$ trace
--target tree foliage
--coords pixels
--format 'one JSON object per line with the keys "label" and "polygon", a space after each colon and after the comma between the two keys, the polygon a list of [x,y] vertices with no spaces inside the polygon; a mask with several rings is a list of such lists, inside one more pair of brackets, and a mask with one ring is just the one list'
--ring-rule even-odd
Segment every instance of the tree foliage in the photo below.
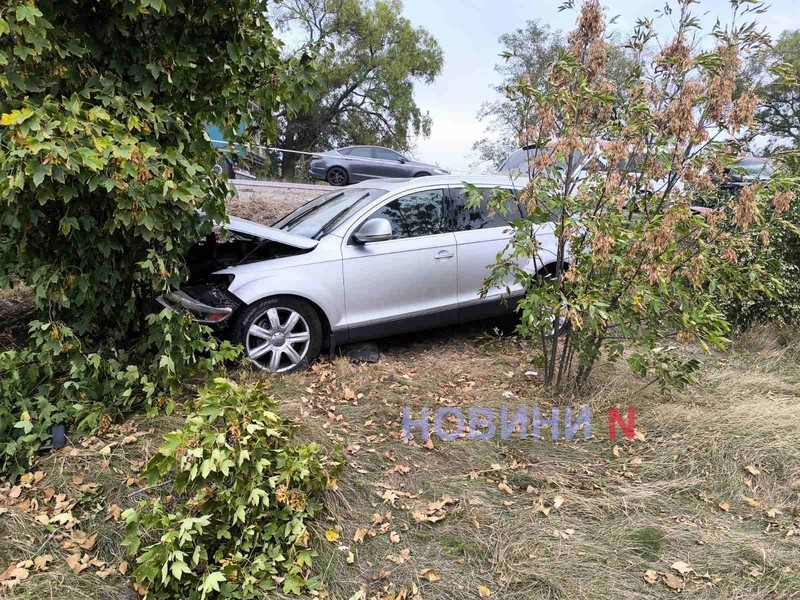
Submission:
{"label": "tree foliage", "polygon": [[151,599],[264,598],[275,590],[297,594],[320,588],[319,578],[310,576],[309,568],[316,553],[310,546],[311,536],[307,521],[321,509],[320,497],[340,468],[335,460],[323,457],[317,444],[304,445],[293,441],[295,428],[272,412],[277,408],[262,386],[242,387],[224,379],[218,379],[200,393],[183,429],[169,433],[142,475],[153,485],[174,479],[175,495],[149,500],[122,514],[127,521],[126,549],[137,557],[138,565],[132,575]]}
{"label": "tree foliage", "polygon": [[[209,121],[230,128],[249,122],[253,103],[277,110],[278,99],[292,94],[295,77],[308,64],[304,57],[284,64],[266,16],[267,3],[260,0],[9,0],[0,5],[0,240],[0,286],[31,285],[37,307],[28,346],[0,354],[0,466],[19,473],[33,449],[46,438],[53,422],[88,428],[145,400],[156,407],[162,395],[174,389],[177,379],[197,367],[212,367],[233,352],[208,338],[208,330],[175,315],[145,315],[155,295],[184,281],[184,251],[225,216],[226,183],[211,171],[217,156],[203,131]],[[274,121],[261,119],[262,131],[274,132]]]}
{"label": "tree foliage", "polygon": [[[277,12],[282,26],[303,39],[302,50],[312,49],[325,80],[325,93],[317,98],[312,108],[291,117],[285,102],[279,113],[279,146],[287,149],[310,151],[350,144],[381,144],[403,150],[408,149],[413,135],[430,133],[430,118],[415,102],[413,92],[414,82],[430,83],[440,73],[443,62],[442,52],[436,40],[423,28],[414,26],[401,15],[401,0],[286,0]],[[283,176],[292,177],[298,155],[285,153],[281,163]]]}
{"label": "tree foliage", "polygon": [[[761,51],[769,41],[746,16],[764,8],[759,4],[731,3],[731,21],[714,27],[709,39],[703,40],[689,0],[668,6],[665,14],[676,24],[673,39],[660,40],[652,21],[642,20],[627,45],[643,68],[633,70],[622,88],[603,75],[609,51],[603,13],[597,0],[585,0],[575,28],[542,85],[521,81],[515,92],[528,97],[536,113],[526,137],[535,143],[529,183],[522,193],[530,214],[516,226],[507,252],[497,264],[487,285],[499,284],[511,276],[528,290],[521,304],[521,333],[539,342],[544,358],[546,384],[557,386],[571,381],[581,388],[603,352],[612,360],[624,358],[635,372],[678,387],[690,381],[699,363],[676,350],[681,344],[695,340],[705,347],[725,347],[729,325],[722,311],[722,297],[738,302],[770,282],[770,235],[792,205],[799,180],[781,171],[768,182],[754,182],[735,195],[719,199],[716,183],[724,168],[734,163],[752,125],[757,100],[750,90],[734,99],[735,83],[743,56]],[[551,270],[527,257],[538,256],[543,234],[555,236],[556,260]],[[691,210],[693,203],[721,207],[702,216]],[[494,208],[504,210],[503,194],[495,193]]]}
{"label": "tree foliage", "polygon": [[760,133],[770,136],[773,144],[800,146],[800,87],[798,83],[800,76],[800,30],[783,32],[772,48],[767,51],[755,61],[753,66],[754,74],[764,76],[766,71],[772,70],[769,80],[757,90],[760,99],[757,118],[761,126]]}

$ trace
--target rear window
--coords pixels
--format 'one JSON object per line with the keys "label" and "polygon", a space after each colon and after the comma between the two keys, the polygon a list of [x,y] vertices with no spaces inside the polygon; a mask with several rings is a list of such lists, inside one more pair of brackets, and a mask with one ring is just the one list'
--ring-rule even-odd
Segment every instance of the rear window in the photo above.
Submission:
{"label": "rear window", "polygon": [[505,216],[496,211],[490,211],[488,205],[492,195],[492,188],[478,188],[482,195],[480,207],[468,209],[466,205],[466,194],[463,188],[452,189],[457,213],[456,220],[456,231],[468,231],[509,226],[511,222],[521,219],[525,214],[523,205],[512,192],[506,202],[506,212]]}
{"label": "rear window", "polygon": [[350,150],[349,155],[352,156],[369,158],[372,156],[371,149],[367,147],[355,147]]}

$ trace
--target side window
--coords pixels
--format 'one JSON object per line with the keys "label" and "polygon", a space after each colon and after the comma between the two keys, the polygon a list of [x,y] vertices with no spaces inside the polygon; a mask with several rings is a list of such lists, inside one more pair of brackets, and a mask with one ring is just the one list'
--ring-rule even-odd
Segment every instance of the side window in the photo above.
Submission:
{"label": "side window", "polygon": [[373,213],[369,218],[385,218],[392,224],[393,239],[410,238],[445,233],[449,231],[444,190],[438,189],[415,192],[394,200]]}
{"label": "side window", "polygon": [[371,153],[369,147],[355,147],[350,151],[349,155],[354,157],[371,158]]}
{"label": "side window", "polygon": [[502,227],[508,227],[511,222],[522,218],[525,213],[522,204],[512,192],[506,203],[506,215],[504,216],[498,212],[489,210],[489,201],[492,195],[492,188],[478,190],[483,194],[480,207],[468,209],[466,205],[466,194],[463,188],[451,189],[454,198],[457,213],[456,230],[465,231]]}
{"label": "side window", "polygon": [[401,158],[400,155],[390,150],[383,148],[373,148],[373,154],[376,159],[384,160],[397,161]]}
{"label": "side window", "polygon": [[353,149],[351,148],[342,148],[337,150],[338,153],[344,155],[350,155]]}

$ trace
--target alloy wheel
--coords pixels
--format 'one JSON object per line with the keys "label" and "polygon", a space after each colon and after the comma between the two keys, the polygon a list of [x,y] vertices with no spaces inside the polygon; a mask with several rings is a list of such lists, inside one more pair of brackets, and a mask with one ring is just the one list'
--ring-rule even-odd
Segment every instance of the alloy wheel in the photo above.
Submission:
{"label": "alloy wheel", "polygon": [[334,186],[344,186],[347,180],[347,176],[346,172],[342,169],[338,168],[333,168],[328,174],[327,178],[329,183]]}
{"label": "alloy wheel", "polygon": [[305,359],[310,345],[311,333],[308,323],[302,315],[293,309],[284,307],[270,307],[256,317],[248,329],[246,339],[246,351],[248,356],[259,368],[272,372],[283,372],[291,369]]}

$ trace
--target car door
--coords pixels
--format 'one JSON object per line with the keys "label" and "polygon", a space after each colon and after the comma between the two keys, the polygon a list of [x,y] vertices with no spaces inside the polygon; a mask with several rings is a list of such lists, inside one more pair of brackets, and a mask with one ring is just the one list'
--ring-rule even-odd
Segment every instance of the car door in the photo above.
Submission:
{"label": "car door", "polygon": [[[358,221],[345,238],[342,249],[345,304],[351,341],[383,336],[401,332],[455,323],[458,317],[456,240],[452,230],[452,214],[446,189],[436,188],[409,192],[385,204]],[[393,239],[361,244],[354,242],[352,235],[363,223],[372,218],[386,218],[392,225]]]}
{"label": "car door", "polygon": [[359,182],[374,177],[373,173],[374,167],[374,162],[372,158],[371,148],[367,146],[355,146],[348,152],[349,178],[351,183]]}
{"label": "car door", "polygon": [[[464,188],[459,186],[451,186],[450,191],[456,210],[455,229],[458,264],[458,295],[460,320],[464,321],[506,313],[514,309],[513,297],[523,295],[522,286],[510,275],[501,286],[493,286],[483,298],[480,292],[499,255],[504,252],[511,237],[511,222],[523,216],[524,208],[514,195],[510,195],[505,216],[489,210],[488,203],[492,193],[492,188],[478,189],[482,194],[481,206],[474,209],[467,209]],[[551,244],[545,237],[552,236],[552,228],[540,227],[537,232],[544,246],[549,248]],[[535,265],[536,260],[529,260],[530,265]]]}
{"label": "car door", "polygon": [[402,178],[409,176],[409,169],[403,157],[394,151],[385,148],[377,147],[372,147],[372,153],[375,160],[374,169],[375,177]]}

